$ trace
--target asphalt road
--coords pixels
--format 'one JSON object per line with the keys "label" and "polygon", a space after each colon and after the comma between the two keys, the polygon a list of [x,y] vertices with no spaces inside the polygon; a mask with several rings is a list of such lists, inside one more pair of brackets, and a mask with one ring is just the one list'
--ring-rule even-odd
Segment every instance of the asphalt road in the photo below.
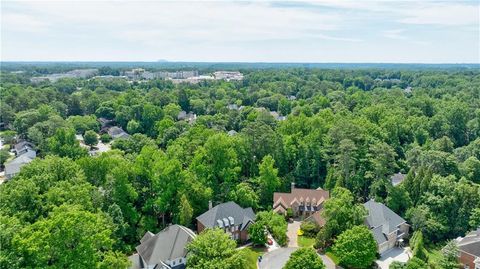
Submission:
{"label": "asphalt road", "polygon": [[291,253],[297,249],[298,248],[280,248],[271,252],[265,253],[263,256],[263,260],[259,264],[259,268],[262,269],[281,269],[285,264],[288,260]]}

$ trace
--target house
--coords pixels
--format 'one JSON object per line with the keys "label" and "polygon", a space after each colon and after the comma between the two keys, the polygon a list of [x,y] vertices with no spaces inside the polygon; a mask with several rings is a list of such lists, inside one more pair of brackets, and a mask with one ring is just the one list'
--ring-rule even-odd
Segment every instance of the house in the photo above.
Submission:
{"label": "house", "polygon": [[312,216],[311,220],[315,220],[319,225],[323,225],[325,222],[321,219],[320,212],[323,208],[323,204],[329,197],[329,192],[320,188],[314,189],[310,189],[296,188],[294,183],[292,183],[290,193],[275,192],[273,199],[273,211],[282,214],[286,214],[288,209],[292,209],[293,216],[307,219]]}
{"label": "house", "polygon": [[252,209],[253,208],[243,208],[234,202],[230,201],[225,203],[220,204],[212,208],[211,207],[211,202],[209,206],[210,209],[198,217],[197,218],[197,231],[199,233],[205,229],[219,228],[224,230],[232,239],[244,242],[249,239],[248,228],[255,220],[256,216]]}
{"label": "house", "polygon": [[274,111],[271,111],[269,112],[272,117],[273,117],[278,121],[282,121],[286,120],[286,116],[281,116],[278,112]]}
{"label": "house", "polygon": [[110,127],[107,132],[113,138],[111,139],[127,138],[131,136],[122,129],[122,128],[115,126],[111,127]]}
{"label": "house", "polygon": [[181,269],[185,268],[186,262],[186,256],[187,252],[186,247],[196,236],[192,230],[180,225],[172,225],[156,234],[147,231],[140,241],[140,244],[136,248],[137,253],[132,255],[128,258],[131,262],[131,269],[153,268],[158,269]]}
{"label": "house", "polygon": [[178,121],[179,120],[183,120],[187,121],[191,124],[194,123],[197,117],[197,115],[191,112],[181,111],[180,111],[177,116]]}
{"label": "house", "polygon": [[365,220],[365,224],[370,228],[377,243],[379,253],[382,254],[396,246],[398,242],[403,242],[403,240],[408,234],[409,226],[403,218],[398,215],[382,203],[378,203],[373,200],[369,200],[368,202],[364,203],[364,207],[368,210],[368,215]]}
{"label": "house", "polygon": [[109,119],[102,117],[101,117],[96,120],[100,123],[101,127],[102,130],[108,127],[112,124],[113,120],[109,120]]}
{"label": "house", "polygon": [[403,182],[406,177],[406,174],[401,173],[397,173],[391,176],[391,182],[393,186],[396,186]]}
{"label": "house", "polygon": [[471,232],[464,237],[456,238],[456,242],[459,249],[458,261],[462,266],[462,268],[469,269],[480,269],[480,227],[478,227],[476,231]]}
{"label": "house", "polygon": [[228,107],[227,108],[230,110],[238,110],[239,108],[237,104],[230,104],[226,106]]}
{"label": "house", "polygon": [[31,143],[27,141],[23,140],[20,140],[19,142],[14,145],[14,149],[13,150],[17,157],[25,153],[30,150],[33,150],[35,146]]}
{"label": "house", "polygon": [[322,210],[315,212],[308,217],[303,220],[307,222],[309,221],[310,222],[316,223],[319,227],[323,227],[326,223],[326,221],[322,216],[321,214]]}
{"label": "house", "polygon": [[19,173],[22,167],[27,164],[31,162],[36,156],[36,152],[32,149],[30,149],[25,152],[9,162],[5,164],[5,176],[7,180],[10,179]]}

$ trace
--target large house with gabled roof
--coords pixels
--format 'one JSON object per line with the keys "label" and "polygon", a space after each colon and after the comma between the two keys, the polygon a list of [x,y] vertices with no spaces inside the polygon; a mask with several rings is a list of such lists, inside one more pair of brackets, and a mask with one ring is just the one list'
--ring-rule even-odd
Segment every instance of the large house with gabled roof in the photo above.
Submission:
{"label": "large house with gabled roof", "polygon": [[187,253],[186,246],[197,236],[194,232],[186,227],[179,225],[171,225],[158,233],[154,234],[149,231],[147,231],[140,241],[140,245],[136,247],[137,252],[129,257],[131,264],[130,269],[183,269],[186,265],[186,257]]}
{"label": "large house with gabled roof", "polygon": [[409,226],[405,220],[382,203],[375,202],[373,199],[363,204],[369,213],[365,219],[365,223],[371,230],[378,247],[378,252],[381,254],[391,249],[404,240],[402,239],[408,236]]}
{"label": "large house with gabled roof", "polygon": [[199,234],[205,229],[211,228],[209,229],[218,228],[224,230],[232,239],[244,242],[249,239],[248,230],[249,226],[254,223],[256,216],[252,209],[253,208],[243,208],[231,200],[230,202],[220,204],[214,207],[208,206],[211,208],[197,218],[197,230]]}

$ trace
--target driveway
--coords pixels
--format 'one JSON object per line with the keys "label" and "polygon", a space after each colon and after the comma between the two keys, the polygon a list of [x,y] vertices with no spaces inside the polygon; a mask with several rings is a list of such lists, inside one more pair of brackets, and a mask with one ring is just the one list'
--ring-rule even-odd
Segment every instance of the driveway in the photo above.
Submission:
{"label": "driveway", "polygon": [[298,237],[297,231],[300,229],[301,222],[299,221],[293,221],[292,223],[288,223],[287,236],[289,240],[288,245],[288,247],[294,247],[294,248],[298,247],[297,239]]}
{"label": "driveway", "polygon": [[321,258],[323,262],[326,267],[326,269],[336,269],[336,266],[334,262],[327,256],[323,254],[319,254],[319,255]]}
{"label": "driveway", "polygon": [[410,248],[406,247],[407,248],[400,248],[396,247],[392,249],[381,255],[381,258],[378,260],[376,262],[381,269],[388,269],[390,265],[393,261],[406,262],[412,257],[411,253]]}
{"label": "driveway", "polygon": [[262,269],[281,269],[285,265],[289,258],[291,253],[297,249],[298,248],[292,248],[288,247],[290,248],[280,248],[270,252],[264,254],[263,257],[262,262],[259,263],[259,268]]}

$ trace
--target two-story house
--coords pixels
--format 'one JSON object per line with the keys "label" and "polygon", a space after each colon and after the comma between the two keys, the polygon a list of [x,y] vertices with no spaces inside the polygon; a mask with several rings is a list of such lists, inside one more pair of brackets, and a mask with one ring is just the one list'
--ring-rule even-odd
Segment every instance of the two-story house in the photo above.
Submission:
{"label": "two-story house", "polygon": [[382,203],[378,203],[373,200],[370,200],[363,205],[368,210],[368,215],[365,219],[365,223],[371,230],[377,243],[379,253],[382,254],[396,246],[398,242],[401,242],[404,238],[408,236],[409,226],[405,220]]}
{"label": "two-story house", "polygon": [[459,250],[458,260],[464,269],[480,269],[480,226],[477,230],[469,233],[465,237],[461,237],[456,240]]}
{"label": "two-story house", "polygon": [[243,242],[249,240],[248,229],[249,226],[254,223],[256,216],[252,209],[253,208],[243,208],[234,202],[230,201],[230,202],[223,203],[211,208],[197,218],[197,231],[199,233],[208,228],[219,228],[225,231],[233,239]]}
{"label": "two-story house", "polygon": [[154,234],[148,231],[147,232],[140,241],[140,245],[136,247],[137,253],[129,257],[131,264],[130,269],[183,269],[186,265],[186,257],[187,253],[186,246],[197,236],[192,230],[180,225],[171,225],[158,233]]}
{"label": "two-story house", "polygon": [[323,207],[323,203],[329,198],[329,192],[320,188],[314,189],[310,189],[296,188],[294,182],[291,185],[291,192],[287,193],[275,192],[273,199],[273,211],[280,214],[286,214],[288,209],[292,209],[293,216],[305,219],[309,218],[315,220],[320,226],[323,221],[321,218],[320,213]]}

